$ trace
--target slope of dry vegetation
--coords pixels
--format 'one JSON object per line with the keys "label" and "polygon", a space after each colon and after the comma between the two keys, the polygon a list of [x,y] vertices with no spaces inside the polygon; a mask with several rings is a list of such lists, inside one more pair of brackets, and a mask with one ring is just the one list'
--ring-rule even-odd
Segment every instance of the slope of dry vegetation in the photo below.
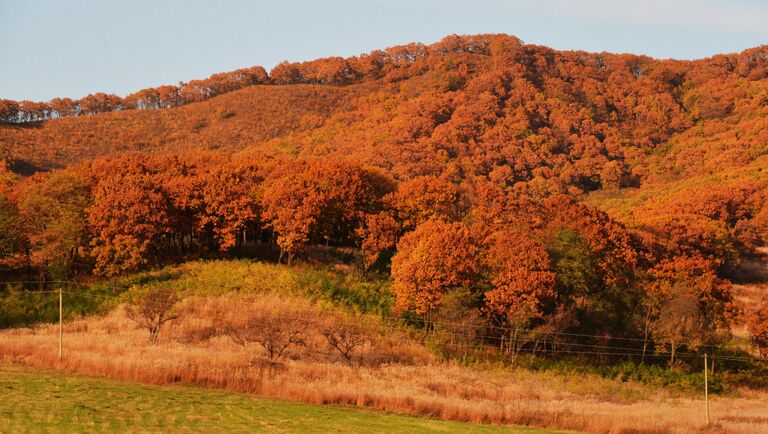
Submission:
{"label": "slope of dry vegetation", "polygon": [[[182,315],[162,330],[158,344],[150,344],[146,330],[128,319],[120,306],[104,316],[72,320],[65,324],[64,358],[59,361],[57,351],[58,326],[42,324],[29,328],[6,330],[0,334],[1,361],[33,366],[68,370],[154,384],[184,384],[246,392],[316,404],[343,404],[439,418],[480,423],[519,424],[602,433],[669,433],[697,432],[752,433],[768,429],[765,393],[745,390],[712,399],[715,424],[706,429],[703,422],[703,402],[695,392],[676,392],[631,382],[619,382],[584,373],[567,375],[489,364],[467,367],[451,362],[440,362],[420,344],[420,334],[370,315],[353,314],[346,309],[286,293],[286,285],[276,284],[277,290],[256,289],[241,281],[237,293],[221,288],[189,286],[205,273],[198,267],[194,275],[182,278],[177,288],[186,287],[177,307]],[[264,344],[254,339],[242,345],[227,331],[232,328],[243,334],[256,317],[263,328],[273,321],[283,330],[298,329],[301,342],[290,346],[282,356],[270,357]],[[347,359],[328,343],[326,332],[352,326],[365,338]],[[157,283],[131,289],[137,295]],[[174,287],[173,281],[166,281],[166,287]]]}
{"label": "slope of dry vegetation", "polygon": [[23,170],[46,170],[101,156],[131,151],[141,151],[147,153],[161,153],[173,150],[180,152],[219,149],[232,152],[272,138],[320,127],[331,114],[348,106],[359,91],[353,88],[310,86],[253,86],[209,100],[171,110],[153,110],[125,111],[81,117],[68,117],[39,123],[0,125],[2,132],[0,142],[12,156],[13,164]]}

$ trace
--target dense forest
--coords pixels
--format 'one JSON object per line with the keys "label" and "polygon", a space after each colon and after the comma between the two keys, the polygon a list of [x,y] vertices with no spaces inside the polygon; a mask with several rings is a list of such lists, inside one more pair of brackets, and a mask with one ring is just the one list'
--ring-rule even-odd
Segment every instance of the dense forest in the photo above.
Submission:
{"label": "dense forest", "polygon": [[[728,339],[729,324],[738,314],[731,289],[741,260],[768,242],[768,46],[696,61],[658,60],[636,55],[556,51],[504,35],[450,36],[433,45],[410,44],[354,57],[279,64],[268,73],[259,67],[213,75],[207,79],[139,91],[124,98],[103,94],[46,102],[0,101],[0,138],[4,162],[0,190],[0,252],[8,274],[27,273],[45,280],[114,276],[193,258],[249,254],[287,263],[310,258],[314,248],[325,247],[351,252],[358,273],[391,275],[398,311],[431,320],[447,306],[472,312],[494,325],[544,333],[625,336],[671,352],[717,346]],[[768,349],[768,324],[758,316],[752,321],[755,344]]]}

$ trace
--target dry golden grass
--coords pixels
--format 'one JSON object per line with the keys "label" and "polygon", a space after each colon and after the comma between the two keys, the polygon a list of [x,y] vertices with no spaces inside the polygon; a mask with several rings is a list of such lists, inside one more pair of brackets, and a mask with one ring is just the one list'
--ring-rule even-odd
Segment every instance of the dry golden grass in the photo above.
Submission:
{"label": "dry golden grass", "polygon": [[[372,318],[352,318],[337,310],[322,309],[306,301],[264,294],[257,296],[229,296],[185,299],[183,317],[161,332],[159,345],[149,345],[147,333],[128,320],[120,309],[104,317],[79,320],[66,325],[63,361],[58,359],[58,325],[42,325],[32,328],[3,331],[0,335],[0,361],[39,367],[81,372],[153,384],[184,384],[246,392],[316,404],[343,404],[369,407],[388,411],[469,422],[515,424],[603,433],[687,433],[694,432],[749,433],[768,432],[768,392],[744,391],[737,397],[716,397],[710,402],[715,423],[705,427],[703,400],[677,397],[636,384],[624,384],[591,376],[571,378],[549,373],[533,373],[525,370],[475,369],[437,361],[417,342]],[[282,362],[265,370],[258,346],[243,347],[217,332],[222,321],[238,321],[248,314],[260,310],[280,314],[300,315],[312,321],[356,321],[371,332],[373,338],[358,352],[363,364],[345,364],[329,347],[317,329],[306,333],[306,346],[292,348]]]}

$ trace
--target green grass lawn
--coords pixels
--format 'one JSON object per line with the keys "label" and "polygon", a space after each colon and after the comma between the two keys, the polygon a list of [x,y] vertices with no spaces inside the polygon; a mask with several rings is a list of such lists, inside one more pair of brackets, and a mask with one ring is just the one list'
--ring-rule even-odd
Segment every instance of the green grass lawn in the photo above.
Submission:
{"label": "green grass lawn", "polygon": [[191,432],[392,432],[415,433],[429,432],[452,433],[544,433],[549,431],[531,429],[469,424],[417,418],[361,409],[333,406],[317,406],[260,398],[242,394],[186,387],[160,387],[52,371],[42,371],[0,364],[0,432]]}

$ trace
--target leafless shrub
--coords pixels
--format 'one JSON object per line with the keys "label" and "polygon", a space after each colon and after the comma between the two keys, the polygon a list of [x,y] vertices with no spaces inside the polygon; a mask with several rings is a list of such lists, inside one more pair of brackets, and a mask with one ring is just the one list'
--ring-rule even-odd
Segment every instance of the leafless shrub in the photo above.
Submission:
{"label": "leafless shrub", "polygon": [[224,332],[236,344],[245,347],[253,342],[264,348],[269,362],[277,362],[283,358],[290,347],[305,345],[305,334],[309,326],[309,322],[298,318],[286,317],[280,318],[265,312],[254,312],[243,324],[224,327]]}
{"label": "leafless shrub", "polygon": [[148,330],[150,343],[154,345],[157,341],[159,333],[165,323],[179,318],[182,312],[175,308],[178,299],[176,293],[169,290],[158,288],[153,288],[144,294],[132,305],[126,308],[126,314],[128,318]]}
{"label": "leafless shrub", "polygon": [[331,348],[340,354],[345,362],[351,365],[354,364],[354,356],[355,350],[364,345],[370,341],[370,336],[364,328],[356,323],[342,322],[336,323],[330,322],[324,326],[322,333]]}

